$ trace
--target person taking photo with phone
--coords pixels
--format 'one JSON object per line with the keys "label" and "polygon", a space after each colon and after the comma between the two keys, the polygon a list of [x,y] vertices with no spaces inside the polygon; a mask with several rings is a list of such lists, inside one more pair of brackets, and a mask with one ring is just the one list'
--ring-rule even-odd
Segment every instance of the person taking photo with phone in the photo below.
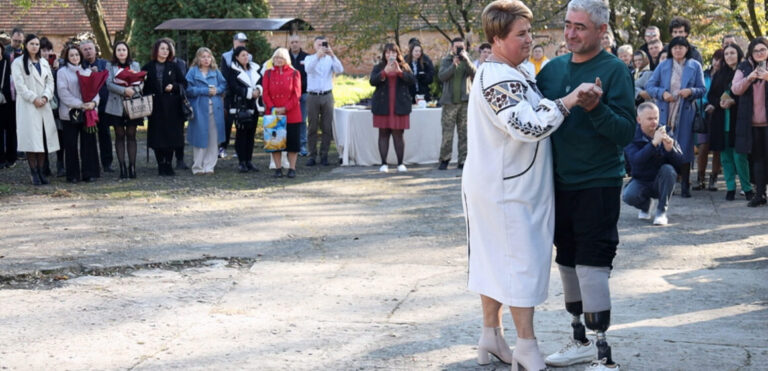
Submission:
{"label": "person taking photo with phone", "polygon": [[467,153],[467,107],[470,89],[476,69],[465,50],[464,38],[458,37],[452,40],[451,53],[442,59],[438,75],[443,87],[440,103],[442,107],[442,138],[438,170],[446,170],[451,159],[453,142],[454,128],[458,131],[458,161],[457,168],[462,169]]}

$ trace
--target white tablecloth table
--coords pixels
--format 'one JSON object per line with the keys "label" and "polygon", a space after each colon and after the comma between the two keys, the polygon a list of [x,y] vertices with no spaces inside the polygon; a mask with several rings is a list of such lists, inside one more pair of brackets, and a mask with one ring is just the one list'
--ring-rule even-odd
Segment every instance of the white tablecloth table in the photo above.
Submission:
{"label": "white tablecloth table", "polygon": [[[378,146],[378,129],[373,127],[373,117],[371,111],[359,109],[342,107],[334,109],[334,139],[342,161],[342,166],[349,166],[353,165],[364,166],[380,165],[381,161]],[[429,164],[438,162],[442,137],[441,116],[441,108],[413,108],[410,118],[410,128],[404,132],[405,145],[404,164]],[[391,138],[387,160],[388,164],[397,164],[397,159]],[[457,161],[457,136],[454,130],[452,162]]]}

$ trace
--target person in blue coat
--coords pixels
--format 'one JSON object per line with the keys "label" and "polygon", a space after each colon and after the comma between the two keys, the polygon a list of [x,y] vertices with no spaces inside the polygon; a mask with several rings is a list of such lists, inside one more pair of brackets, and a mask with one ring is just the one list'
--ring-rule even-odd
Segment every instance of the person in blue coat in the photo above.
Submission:
{"label": "person in blue coat", "polygon": [[675,37],[668,45],[671,57],[659,64],[647,84],[645,90],[656,100],[660,110],[660,125],[665,126],[667,132],[672,133],[679,143],[683,154],[684,164],[678,169],[682,178],[681,185],[681,196],[685,198],[691,197],[690,192],[690,164],[694,158],[694,148],[693,123],[697,112],[696,101],[704,95],[706,90],[704,83],[703,71],[700,63],[691,57],[691,46],[684,37]]}
{"label": "person in blue coat", "polygon": [[201,46],[198,50],[190,68],[186,75],[187,85],[186,92],[194,112],[194,118],[188,122],[187,140],[193,147],[193,163],[192,170],[193,174],[212,174],[218,158],[218,144],[224,137],[224,108],[222,96],[226,90],[226,80],[218,68],[212,54],[211,50]]}

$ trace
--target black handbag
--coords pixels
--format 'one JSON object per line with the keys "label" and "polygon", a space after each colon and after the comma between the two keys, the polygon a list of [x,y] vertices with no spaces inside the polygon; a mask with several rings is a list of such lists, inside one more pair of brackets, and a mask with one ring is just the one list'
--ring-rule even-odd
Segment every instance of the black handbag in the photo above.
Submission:
{"label": "black handbag", "polygon": [[194,111],[191,104],[188,99],[185,91],[182,86],[181,92],[182,100],[182,112],[186,120],[190,121],[194,119]]}
{"label": "black handbag", "polygon": [[695,114],[693,124],[693,129],[692,127],[694,133],[705,134],[709,132],[708,124],[708,120],[706,120],[704,116],[705,114],[698,105],[694,101]]}
{"label": "black handbag", "polygon": [[74,108],[69,110],[70,123],[75,124],[84,124],[85,122],[85,117],[84,112],[82,109]]}

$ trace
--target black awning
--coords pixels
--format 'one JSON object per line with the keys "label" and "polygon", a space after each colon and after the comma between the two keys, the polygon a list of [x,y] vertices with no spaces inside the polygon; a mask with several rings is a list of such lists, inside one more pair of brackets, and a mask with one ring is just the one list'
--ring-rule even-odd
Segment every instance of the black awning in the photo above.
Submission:
{"label": "black awning", "polygon": [[191,30],[214,31],[285,31],[300,30],[308,31],[315,30],[310,24],[298,18],[231,18],[227,19],[213,18],[179,18],[166,21],[155,27],[155,30]]}

